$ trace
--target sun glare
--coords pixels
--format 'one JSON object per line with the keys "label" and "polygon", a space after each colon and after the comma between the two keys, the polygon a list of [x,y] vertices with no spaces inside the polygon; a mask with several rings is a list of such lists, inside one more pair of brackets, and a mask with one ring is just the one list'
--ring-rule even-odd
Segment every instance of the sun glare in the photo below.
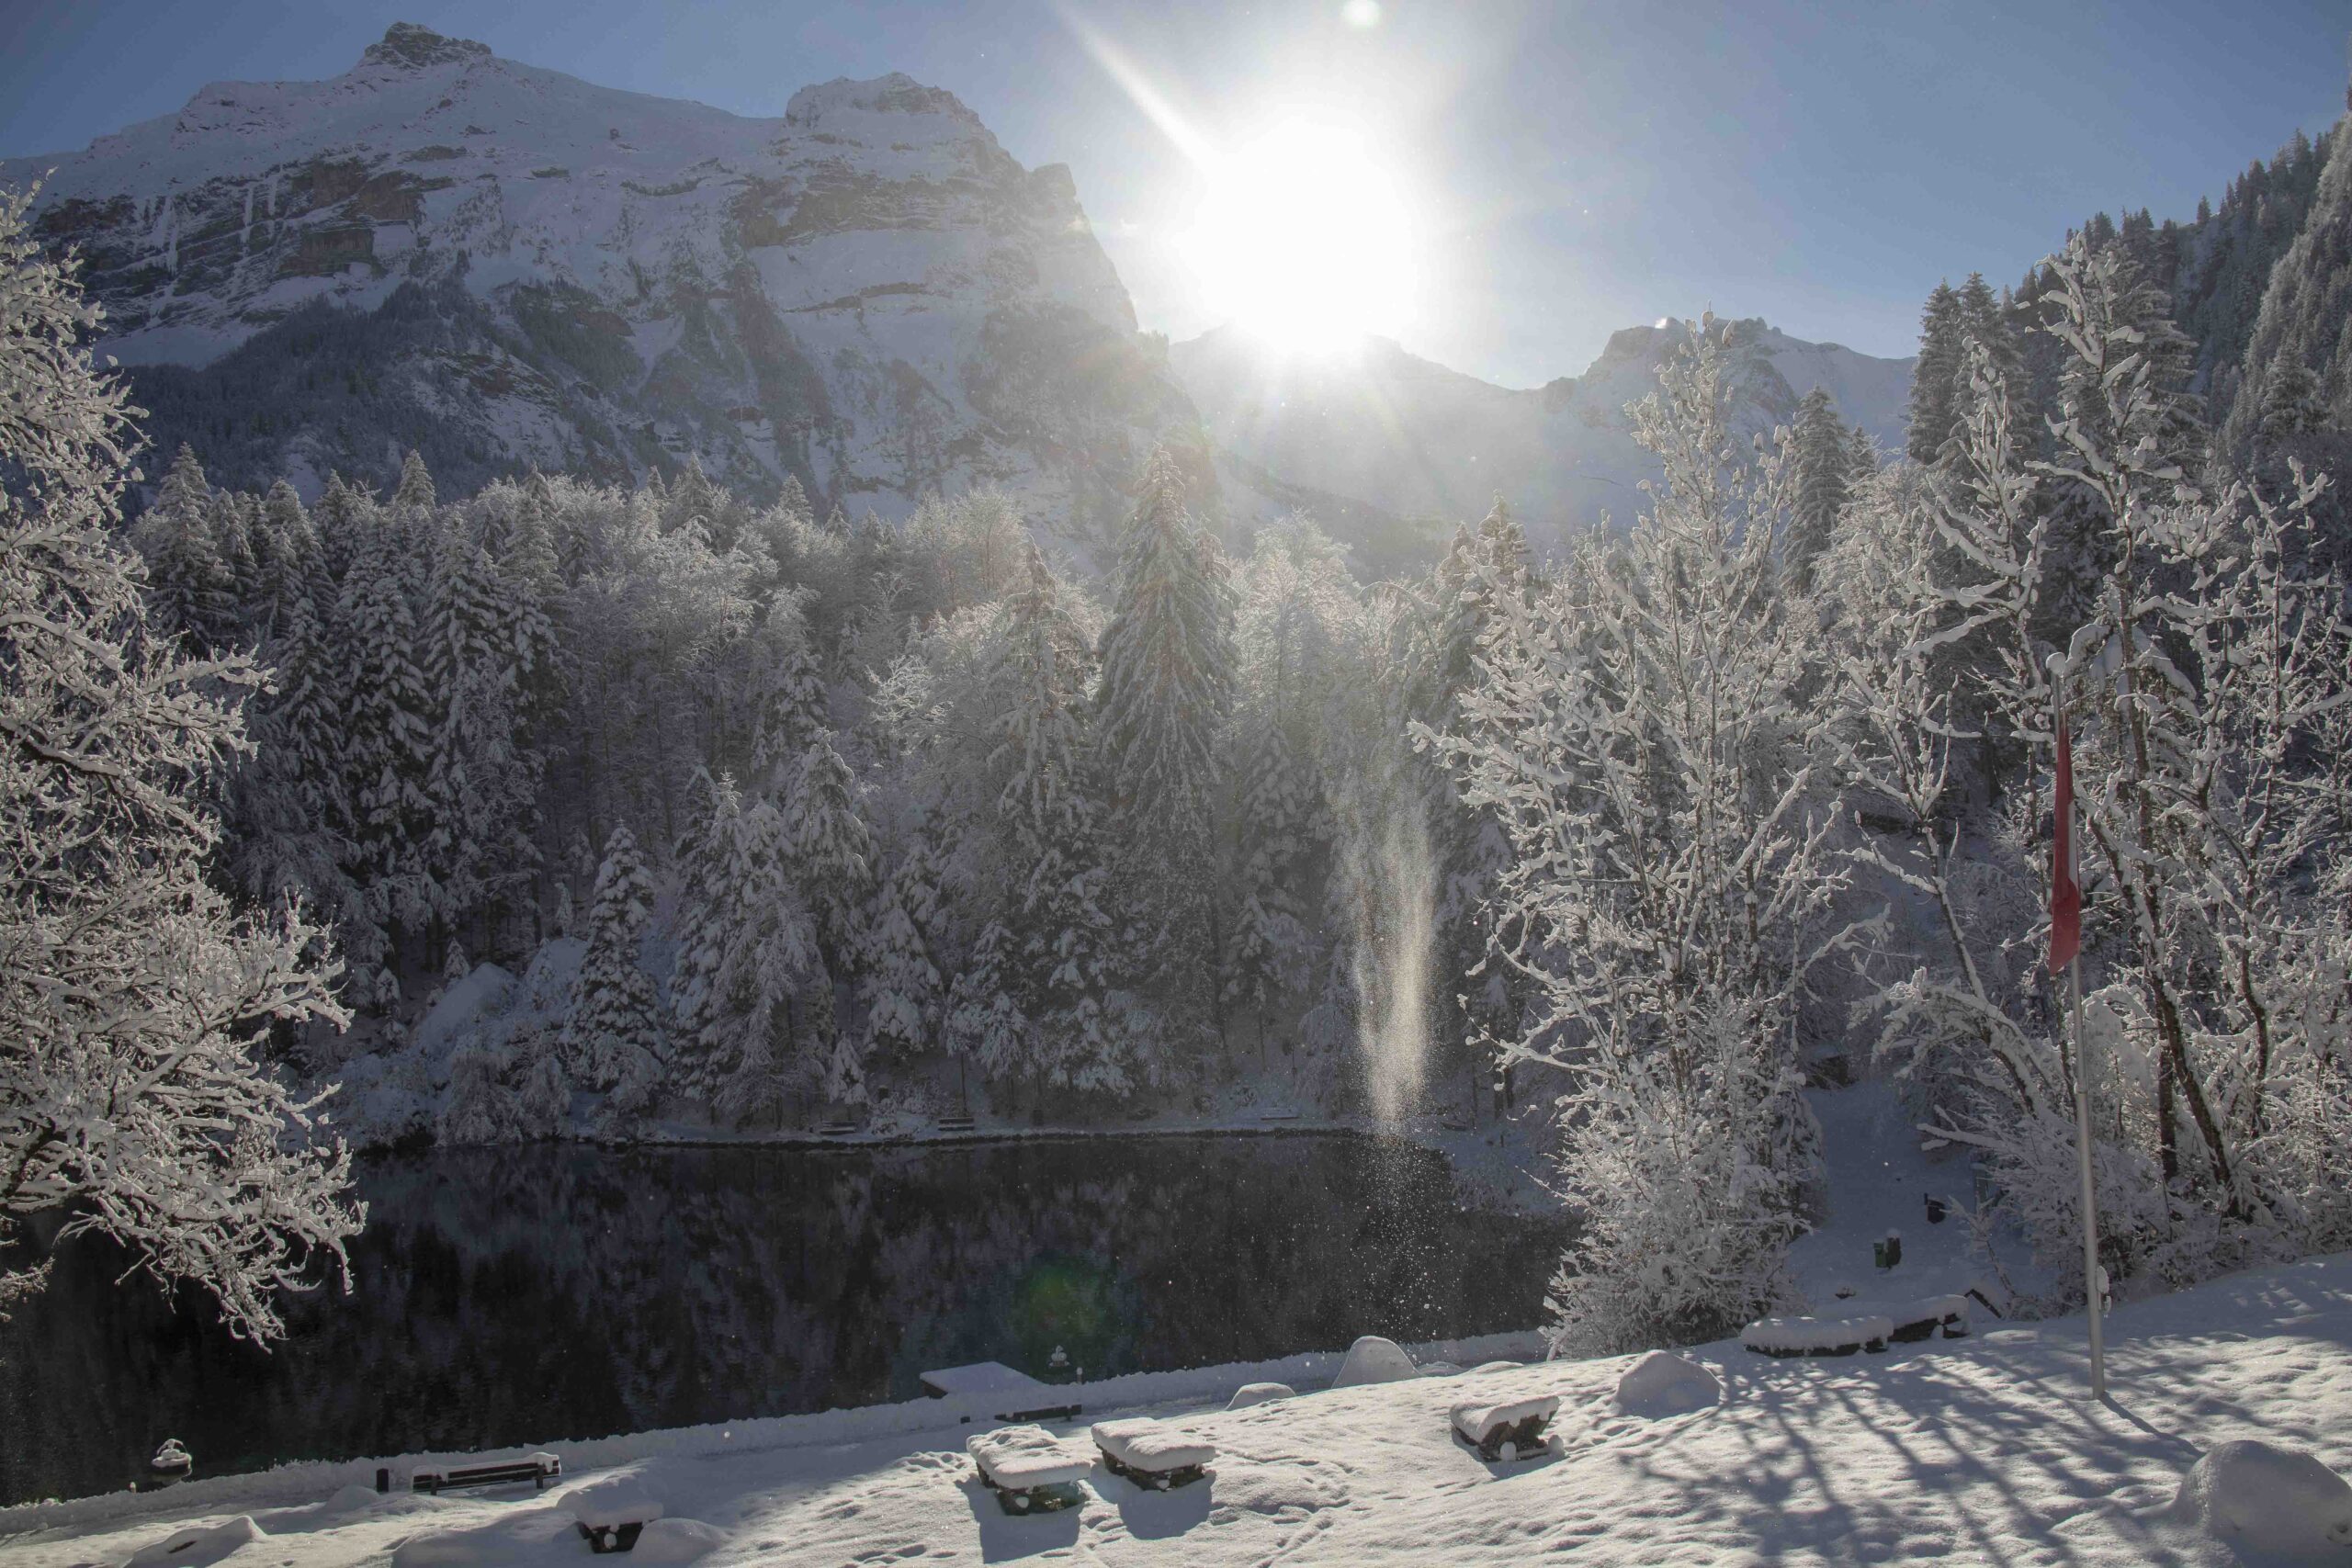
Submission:
{"label": "sun glare", "polygon": [[1217,312],[1284,346],[1300,352],[1333,348],[1370,333],[1396,333],[1411,294],[1410,227],[1395,183],[1359,133],[1343,127],[1294,119],[1209,165],[1209,191],[1186,248],[1204,291]]}

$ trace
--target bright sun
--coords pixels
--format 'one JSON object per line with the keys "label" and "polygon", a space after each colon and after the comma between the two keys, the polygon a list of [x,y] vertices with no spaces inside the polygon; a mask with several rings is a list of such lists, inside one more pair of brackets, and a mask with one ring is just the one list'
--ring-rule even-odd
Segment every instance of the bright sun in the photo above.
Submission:
{"label": "bright sun", "polygon": [[1396,185],[1356,132],[1333,125],[1295,118],[1210,166],[1209,191],[1186,250],[1215,310],[1289,348],[1310,351],[1339,346],[1368,332],[1396,333],[1412,293],[1410,229]]}

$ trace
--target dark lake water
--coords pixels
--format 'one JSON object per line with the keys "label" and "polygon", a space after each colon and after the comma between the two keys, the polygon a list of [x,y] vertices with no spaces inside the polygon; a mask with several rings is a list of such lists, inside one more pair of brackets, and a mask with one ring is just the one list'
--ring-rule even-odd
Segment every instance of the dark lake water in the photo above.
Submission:
{"label": "dark lake water", "polygon": [[173,1303],[141,1279],[117,1284],[124,1255],[87,1236],[59,1249],[51,1287],[0,1328],[0,1501],[82,1495],[126,1485],[164,1436],[186,1441],[205,1475],[277,1462],[579,1438],[915,1397],[922,1370],[995,1359],[1044,1377],[1057,1344],[1091,1377],[1341,1348],[1361,1332],[1415,1341],[1532,1326],[1565,1232],[1553,1223],[1458,1210],[1446,1162],[1426,1150],[1339,1136],[1068,1140],[866,1152],[719,1149],[614,1151],[559,1145],[371,1159],[359,1171],[370,1224],[351,1249],[356,1290],[292,1300],[289,1337],[267,1353],[232,1340],[192,1292]]}

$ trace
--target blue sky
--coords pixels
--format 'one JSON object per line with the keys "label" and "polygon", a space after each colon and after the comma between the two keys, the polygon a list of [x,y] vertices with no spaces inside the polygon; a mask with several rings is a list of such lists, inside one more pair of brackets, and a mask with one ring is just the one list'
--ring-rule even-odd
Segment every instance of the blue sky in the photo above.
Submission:
{"label": "blue sky", "polygon": [[1182,337],[1213,324],[1197,279],[1173,239],[1202,198],[1204,175],[1102,62],[1111,51],[1200,137],[1226,145],[1301,107],[1362,124],[1412,219],[1419,283],[1395,330],[1415,353],[1515,386],[1581,371],[1616,327],[1711,307],[1880,354],[1909,353],[1925,291],[1975,268],[2009,282],[2094,209],[2182,216],[2300,128],[2316,136],[2343,111],[2352,0],[2006,4],[1452,4],[1381,0],[1376,23],[1331,3],[848,5],[526,0],[507,5],[6,0],[0,7],[0,156],[77,148],[99,133],[175,109],[209,80],[328,77],[347,68],[392,19],[413,20],[598,83],[772,116],[807,82],[900,70],[956,92],[1023,164],[1066,163],[1148,326]]}

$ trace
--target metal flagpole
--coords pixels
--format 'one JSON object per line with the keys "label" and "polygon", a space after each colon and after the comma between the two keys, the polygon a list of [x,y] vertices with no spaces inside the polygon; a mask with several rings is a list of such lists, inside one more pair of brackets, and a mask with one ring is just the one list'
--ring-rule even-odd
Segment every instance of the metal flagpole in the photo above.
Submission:
{"label": "metal flagpole", "polygon": [[[2106,1398],[2103,1347],[2102,1300],[2098,1257],[2098,1215],[2092,1156],[2091,1111],[2093,1074],[2090,1043],[2085,1029],[2080,978],[2079,937],[2067,964],[2075,1054],[2076,1133],[2083,1222],[2083,1248],[2092,1396],[2095,1402]],[[2052,682],[2061,766],[2065,772],[2066,795],[2061,806],[2067,818],[2060,827],[2068,850],[2064,873],[2079,899],[2078,855],[2075,841],[2071,747],[2062,675]]]}

